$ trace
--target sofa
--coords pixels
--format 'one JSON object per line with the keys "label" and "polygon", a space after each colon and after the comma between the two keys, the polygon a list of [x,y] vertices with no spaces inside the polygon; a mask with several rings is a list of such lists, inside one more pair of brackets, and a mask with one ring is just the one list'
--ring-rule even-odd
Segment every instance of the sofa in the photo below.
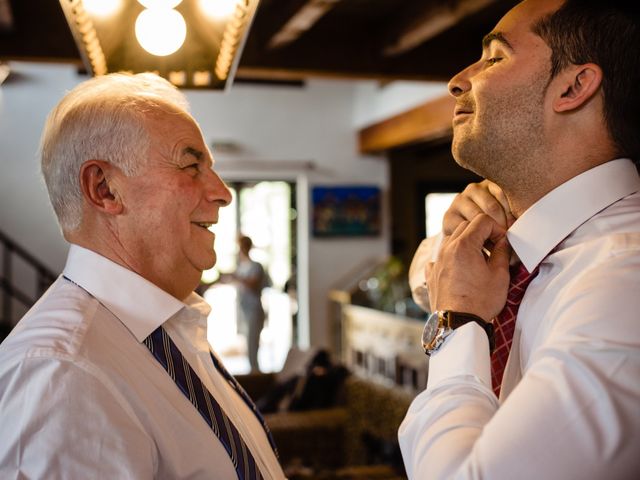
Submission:
{"label": "sofa", "polygon": [[[415,394],[400,387],[380,384],[352,374],[345,379],[334,406],[329,408],[301,411],[288,411],[266,414],[265,419],[272,432],[285,473],[291,479],[311,478],[320,480],[341,479],[378,479],[393,480],[406,478],[397,442],[397,430]],[[278,377],[274,374],[251,374],[236,376],[240,383],[254,400],[263,397],[276,383]]]}

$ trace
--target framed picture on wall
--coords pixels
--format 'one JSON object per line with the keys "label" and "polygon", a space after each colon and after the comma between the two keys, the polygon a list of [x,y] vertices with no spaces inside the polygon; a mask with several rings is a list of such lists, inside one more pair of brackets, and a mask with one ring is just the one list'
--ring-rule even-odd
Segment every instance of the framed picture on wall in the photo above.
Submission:
{"label": "framed picture on wall", "polygon": [[312,232],[315,237],[349,237],[378,236],[381,232],[381,189],[376,186],[315,186],[312,190]]}

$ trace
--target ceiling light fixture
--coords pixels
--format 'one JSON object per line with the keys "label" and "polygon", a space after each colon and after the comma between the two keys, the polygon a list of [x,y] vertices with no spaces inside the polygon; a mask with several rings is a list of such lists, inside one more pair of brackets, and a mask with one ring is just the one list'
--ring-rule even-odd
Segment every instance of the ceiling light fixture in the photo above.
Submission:
{"label": "ceiling light fixture", "polygon": [[138,2],[148,9],[159,8],[164,8],[173,9],[180,4],[183,0],[138,0]]}
{"label": "ceiling light fixture", "polygon": [[139,15],[135,24],[135,34],[138,41],[145,50],[153,55],[160,56],[167,56],[177,51],[183,44],[186,37],[187,29],[184,18],[180,13],[173,9],[169,8],[154,8],[143,10]]}
{"label": "ceiling light fixture", "polygon": [[[230,86],[259,0],[59,0],[86,66],[91,74],[100,75],[116,71],[128,71],[133,72],[154,71],[181,87],[222,89]],[[214,2],[219,9],[210,9]]]}
{"label": "ceiling light fixture", "polygon": [[212,18],[217,19],[223,19],[228,17],[232,15],[235,9],[236,0],[199,0],[200,6],[204,14]]}
{"label": "ceiling light fixture", "polygon": [[84,5],[85,9],[89,14],[103,17],[108,17],[114,14],[121,8],[123,3],[122,0],[84,0]]}

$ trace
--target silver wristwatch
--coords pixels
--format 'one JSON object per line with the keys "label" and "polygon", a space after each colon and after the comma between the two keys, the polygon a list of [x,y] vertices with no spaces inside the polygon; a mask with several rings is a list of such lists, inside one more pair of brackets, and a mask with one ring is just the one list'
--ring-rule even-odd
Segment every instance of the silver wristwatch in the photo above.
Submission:
{"label": "silver wristwatch", "polygon": [[472,321],[478,323],[486,332],[489,340],[490,352],[492,352],[495,344],[493,323],[487,322],[474,314],[444,310],[431,313],[428,317],[423,330],[422,339],[422,344],[426,354],[429,355],[438,350],[448,336],[457,328]]}

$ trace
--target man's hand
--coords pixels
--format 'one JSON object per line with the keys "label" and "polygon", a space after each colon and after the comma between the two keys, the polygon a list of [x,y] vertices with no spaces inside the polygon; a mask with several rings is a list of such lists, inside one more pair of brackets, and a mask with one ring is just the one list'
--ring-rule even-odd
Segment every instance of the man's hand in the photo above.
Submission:
{"label": "man's hand", "polygon": [[[511,226],[515,220],[506,197],[501,189],[495,184],[487,180],[481,182],[468,185],[463,192],[457,195],[443,218],[443,236],[450,236],[462,222],[468,223],[475,219],[478,215],[485,214],[492,218],[497,224],[505,230]],[[430,310],[430,302],[428,293],[428,286],[424,288],[423,283],[427,276],[426,268],[434,257],[439,245],[439,237],[429,237],[422,242],[414,255],[409,271],[409,280],[414,300],[425,310]],[[490,240],[486,246],[490,251],[492,247]]]}
{"label": "man's hand", "polygon": [[[462,220],[450,236],[444,238],[437,260],[426,265],[426,275],[430,301],[432,311],[439,310],[450,310],[475,314],[488,321],[497,316],[505,305],[510,278],[509,273],[510,248],[507,242],[505,228],[488,215],[479,213],[471,222]],[[490,256],[485,255],[484,250],[490,245]]]}
{"label": "man's hand", "polygon": [[463,192],[457,195],[445,215],[443,221],[443,234],[447,236],[451,235],[462,221],[472,221],[476,216],[484,213],[490,216],[499,225],[507,230],[516,219],[511,212],[508,201],[502,190],[495,184],[487,180],[477,183],[473,183],[468,185]]}

